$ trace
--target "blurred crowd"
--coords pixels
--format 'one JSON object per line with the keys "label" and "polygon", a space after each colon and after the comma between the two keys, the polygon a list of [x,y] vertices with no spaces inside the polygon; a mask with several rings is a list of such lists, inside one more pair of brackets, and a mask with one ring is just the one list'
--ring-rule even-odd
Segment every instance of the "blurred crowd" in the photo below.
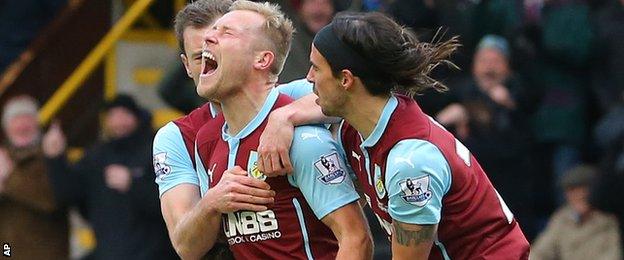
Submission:
{"label": "blurred crowd", "polygon": [[[510,207],[533,245],[532,259],[622,259],[621,241],[624,202],[621,190],[624,184],[624,72],[624,0],[306,0],[276,0],[296,23],[297,31],[280,82],[303,78],[309,68],[309,55],[312,38],[317,31],[329,22],[335,13],[344,10],[385,12],[416,31],[422,41],[438,41],[458,34],[463,45],[453,60],[460,70],[450,68],[437,71],[436,76],[450,88],[446,93],[427,92],[415,97],[425,111],[455,134],[478,158],[494,185]],[[120,95],[101,109],[104,113],[101,140],[96,141],[79,162],[70,165],[65,157],[65,139],[58,125],[52,125],[45,135],[37,123],[37,102],[27,97],[17,97],[5,104],[2,113],[2,129],[6,140],[0,147],[0,227],[0,242],[29,243],[33,259],[47,258],[60,259],[67,255],[67,207],[77,207],[93,227],[99,245],[93,255],[96,259],[128,258],[149,259],[173,257],[158,205],[158,198],[152,174],[150,149],[153,132],[149,125],[149,113],[138,107],[131,97]],[[159,87],[163,99],[182,111],[188,112],[202,103],[181,66],[176,64]],[[18,43],[2,37],[0,41],[0,65],[9,63],[3,54]],[[0,1],[0,21],[11,19],[5,8],[11,1]]]}

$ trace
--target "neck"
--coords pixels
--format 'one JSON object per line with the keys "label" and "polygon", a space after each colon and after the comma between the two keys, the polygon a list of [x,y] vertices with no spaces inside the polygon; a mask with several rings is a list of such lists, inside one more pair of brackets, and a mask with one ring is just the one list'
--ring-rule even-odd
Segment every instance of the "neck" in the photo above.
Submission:
{"label": "neck", "polygon": [[228,126],[228,134],[235,135],[239,133],[256,115],[262,107],[269,93],[273,87],[273,84],[267,81],[254,81],[259,83],[250,82],[238,87],[239,91],[233,93],[221,101],[221,109]]}
{"label": "neck", "polygon": [[[368,138],[372,133],[379,120],[384,108],[390,97],[389,95],[377,96],[373,96],[366,93],[355,99],[350,99],[347,103],[344,111],[349,111],[344,115],[344,119],[358,131],[362,135],[364,139]],[[367,104],[364,106],[361,104]]]}

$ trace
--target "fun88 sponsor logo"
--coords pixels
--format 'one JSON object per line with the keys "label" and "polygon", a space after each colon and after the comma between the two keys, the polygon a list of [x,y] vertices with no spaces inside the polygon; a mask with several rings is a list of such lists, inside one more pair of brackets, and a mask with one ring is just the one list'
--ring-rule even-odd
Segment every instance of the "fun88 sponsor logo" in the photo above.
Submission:
{"label": "fun88 sponsor logo", "polygon": [[224,227],[224,231],[228,240],[229,245],[233,245],[241,243],[254,242],[258,242],[267,240],[280,238],[282,235],[279,230],[279,226],[275,214],[272,210],[261,211],[263,212],[242,211],[227,214],[223,222]]}

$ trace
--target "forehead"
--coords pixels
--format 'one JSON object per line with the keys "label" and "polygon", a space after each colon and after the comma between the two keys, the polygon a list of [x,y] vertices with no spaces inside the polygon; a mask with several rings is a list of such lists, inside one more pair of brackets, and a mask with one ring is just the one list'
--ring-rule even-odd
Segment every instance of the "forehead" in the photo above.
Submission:
{"label": "forehead", "polygon": [[484,48],[476,52],[477,59],[478,58],[495,58],[506,59],[505,55],[500,51],[498,49],[492,48]]}
{"label": "forehead", "polygon": [[226,14],[215,22],[214,26],[221,27],[226,27],[240,31],[244,31],[259,28],[263,25],[265,21],[265,17],[258,13],[253,11],[243,10],[236,10],[230,12]]}
{"label": "forehead", "polygon": [[328,62],[327,61],[324,57],[313,44],[312,44],[310,56],[310,61],[315,65],[319,67],[328,66],[329,66]]}
{"label": "forehead", "polygon": [[212,26],[208,25],[200,28],[198,28],[191,26],[188,27],[184,30],[183,35],[185,48],[197,48],[198,46],[200,49],[203,43],[203,38],[204,36]]}

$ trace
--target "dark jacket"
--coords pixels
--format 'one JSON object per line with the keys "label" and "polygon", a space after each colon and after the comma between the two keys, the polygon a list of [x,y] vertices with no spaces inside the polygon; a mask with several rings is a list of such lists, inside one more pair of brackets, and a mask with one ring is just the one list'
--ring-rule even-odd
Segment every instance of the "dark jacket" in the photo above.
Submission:
{"label": "dark jacket", "polygon": [[[80,207],[82,212],[92,225],[98,243],[92,258],[97,259],[175,259],[175,254],[170,243],[162,216],[160,212],[158,194],[152,171],[151,147],[153,134],[149,125],[149,120],[146,116],[136,131],[126,138],[104,142],[95,146],[86,153],[83,159],[73,166],[69,166],[64,158],[49,159],[57,195],[62,202]],[[121,193],[116,190],[108,188],[105,182],[104,169],[110,164],[118,164],[128,167],[132,173],[132,184],[130,190],[126,193]]]}
{"label": "dark jacket", "polygon": [[9,155],[14,162],[15,168],[6,181],[5,188],[0,194],[0,243],[9,243],[12,257],[18,259],[68,259],[69,244],[67,215],[65,209],[59,208],[53,197],[53,192],[48,179],[45,161],[40,149],[14,149],[8,148]]}

